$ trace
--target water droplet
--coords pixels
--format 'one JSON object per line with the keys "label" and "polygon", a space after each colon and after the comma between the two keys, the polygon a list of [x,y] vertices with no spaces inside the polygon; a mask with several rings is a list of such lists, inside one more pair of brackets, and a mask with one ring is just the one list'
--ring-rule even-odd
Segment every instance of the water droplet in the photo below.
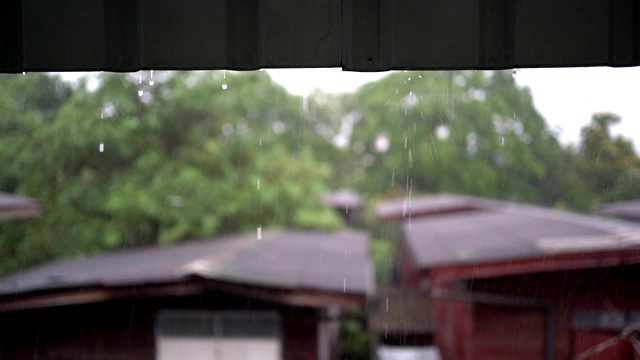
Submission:
{"label": "water droplet", "polygon": [[143,83],[142,82],[142,71],[140,71],[139,74],[139,84]]}
{"label": "water droplet", "polygon": [[144,93],[143,90],[138,90],[138,95],[139,97],[143,96]]}
{"label": "water droplet", "polygon": [[346,293],[346,278],[344,278],[343,283],[343,292]]}
{"label": "water droplet", "polygon": [[504,146],[505,142],[505,138],[504,135],[501,139],[501,146]]}
{"label": "water droplet", "polygon": [[257,190],[260,190],[260,179],[258,179],[257,182]]}
{"label": "water droplet", "polygon": [[99,152],[102,152],[100,153],[104,152],[104,143],[100,143],[99,146]]}
{"label": "water droplet", "polygon": [[27,72],[25,71],[21,74],[26,75],[27,75]]}
{"label": "water droplet", "polygon": [[222,84],[222,86],[221,86],[223,90],[226,90],[228,86],[226,85],[228,84]]}
{"label": "water droplet", "polygon": [[261,225],[257,227],[257,239],[260,240],[261,240],[262,236],[262,229]]}
{"label": "water droplet", "polygon": [[149,83],[150,86],[154,86],[155,83],[154,80],[150,80]]}
{"label": "water droplet", "polygon": [[418,75],[419,78],[422,78],[422,75]]}

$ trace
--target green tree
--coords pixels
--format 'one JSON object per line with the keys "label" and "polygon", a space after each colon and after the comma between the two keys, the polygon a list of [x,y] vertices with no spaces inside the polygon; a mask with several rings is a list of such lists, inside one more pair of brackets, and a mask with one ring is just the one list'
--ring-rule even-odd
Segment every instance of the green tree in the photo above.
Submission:
{"label": "green tree", "polygon": [[[10,173],[0,176],[1,188],[42,199],[43,215],[36,223],[11,223],[11,231],[2,231],[2,259],[11,258],[16,261],[3,262],[0,271],[58,256],[71,256],[110,248],[152,243],[166,243],[264,227],[337,228],[340,224],[339,218],[331,209],[321,206],[318,200],[326,190],[332,171],[327,164],[318,160],[310,146],[325,140],[309,136],[302,129],[309,121],[301,99],[290,95],[262,72],[240,74],[167,72],[156,73],[152,84],[150,76],[107,74],[81,80],[74,92],[66,91],[70,87],[54,78],[38,74],[37,79],[66,89],[55,106],[47,107],[47,102],[34,103],[23,115],[9,87],[0,90],[1,111],[5,112],[3,128],[17,127],[0,138],[1,162],[10,165]],[[11,81],[36,81],[29,76]]]}
{"label": "green tree", "polygon": [[349,149],[358,160],[354,169],[360,189],[369,194],[400,190],[406,194],[425,192],[450,192],[552,205],[559,201],[570,184],[563,172],[563,153],[562,148],[544,120],[534,107],[529,91],[518,87],[509,72],[499,71],[490,73],[471,71],[449,72],[403,72],[390,75],[376,82],[362,87],[355,95],[351,112],[354,118]]}
{"label": "green tree", "polygon": [[586,202],[585,206],[594,205],[598,203],[637,199],[640,195],[640,160],[635,152],[631,141],[621,136],[615,137],[611,135],[610,126],[620,123],[621,119],[618,115],[610,113],[598,113],[593,115],[591,123],[582,129],[580,145],[577,150],[575,168],[577,173],[574,181],[575,186],[585,190],[591,194],[590,201]]}

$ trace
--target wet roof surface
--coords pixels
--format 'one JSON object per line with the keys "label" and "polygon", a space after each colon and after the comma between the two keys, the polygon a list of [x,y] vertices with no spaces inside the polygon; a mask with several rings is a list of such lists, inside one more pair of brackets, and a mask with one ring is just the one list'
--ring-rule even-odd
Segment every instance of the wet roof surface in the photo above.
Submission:
{"label": "wet roof surface", "polygon": [[[17,196],[8,193],[0,192],[0,219],[19,217],[35,217],[39,212],[40,206],[39,201],[35,199]],[[30,212],[21,212],[26,210]],[[37,212],[35,214],[31,211]]]}
{"label": "wet roof surface", "polygon": [[142,248],[119,251],[78,259],[64,260],[32,268],[0,278],[0,295],[24,293],[39,290],[88,286],[123,286],[175,282],[194,276],[243,284],[292,289],[303,289],[354,294],[367,294],[372,292],[374,280],[372,266],[369,260],[368,237],[364,232],[344,231],[332,233],[281,230],[263,231],[261,239],[257,239],[256,233],[223,237],[214,240],[185,242],[171,246]]}
{"label": "wet roof surface", "polygon": [[617,203],[605,204],[600,207],[599,214],[618,217],[629,219],[632,219],[636,221],[640,221],[640,200],[636,200],[632,201],[621,202]]}
{"label": "wet roof surface", "polygon": [[[500,260],[536,257],[559,253],[574,253],[635,247],[640,246],[640,224],[569,213],[538,207],[489,201],[484,203],[484,209],[470,211],[412,218],[403,222],[403,233],[418,267],[427,268],[438,265],[464,263],[477,263]],[[427,197],[418,201],[423,204],[429,201]]]}

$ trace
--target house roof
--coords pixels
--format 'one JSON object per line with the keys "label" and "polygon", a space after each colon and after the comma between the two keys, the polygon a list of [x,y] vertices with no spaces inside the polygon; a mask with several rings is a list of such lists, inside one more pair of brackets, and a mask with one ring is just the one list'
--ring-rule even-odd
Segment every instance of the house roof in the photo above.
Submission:
{"label": "house roof", "polygon": [[16,196],[12,194],[0,192],[0,219],[25,218],[35,218],[40,216],[40,204],[38,200],[24,197]]}
{"label": "house roof", "polygon": [[214,240],[186,242],[164,247],[158,246],[113,252],[83,258],[63,260],[28,269],[0,278],[0,295],[18,295],[36,291],[97,286],[108,287],[119,287],[180,282],[194,277],[278,289],[311,290],[344,294],[366,295],[372,293],[374,281],[372,267],[369,259],[368,238],[364,232],[344,231],[333,233],[285,230],[264,231],[258,240],[256,233],[221,237]]}
{"label": "house roof", "polygon": [[[441,265],[482,263],[495,261],[542,257],[558,254],[593,252],[634,248],[640,247],[640,224],[622,221],[569,213],[545,208],[476,199],[471,199],[475,203],[482,203],[483,207],[477,210],[414,218],[403,222],[403,234],[418,268],[425,269]],[[429,196],[415,201],[422,205],[429,202]],[[441,197],[434,197],[434,203],[441,203]]]}
{"label": "house roof", "polygon": [[363,204],[361,197],[355,191],[348,189],[341,189],[336,191],[327,193],[323,198],[322,201],[325,204],[341,210],[347,210],[347,211],[351,209],[356,210],[362,208]]}
{"label": "house roof", "polygon": [[604,204],[599,207],[598,213],[602,215],[617,217],[636,221],[640,221],[640,200],[632,200],[634,201],[629,201],[614,203]]}
{"label": "house roof", "polygon": [[375,213],[377,218],[385,220],[391,219],[393,220],[408,219],[412,218],[464,211],[475,210],[488,206],[489,201],[481,199],[463,196],[444,194],[438,194],[429,196],[415,197],[407,197],[399,199],[392,199],[379,201],[376,206]]}

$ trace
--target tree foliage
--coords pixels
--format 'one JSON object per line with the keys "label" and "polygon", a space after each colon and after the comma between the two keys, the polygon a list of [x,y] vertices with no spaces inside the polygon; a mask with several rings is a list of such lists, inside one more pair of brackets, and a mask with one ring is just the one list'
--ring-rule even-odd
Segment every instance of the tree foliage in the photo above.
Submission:
{"label": "tree foliage", "polygon": [[[273,226],[334,229],[341,225],[338,215],[317,201],[326,190],[352,186],[371,199],[383,194],[457,193],[585,210],[600,202],[637,198],[639,194],[640,163],[629,140],[611,135],[610,127],[620,120],[615,114],[597,114],[583,131],[581,143],[564,149],[535,108],[529,90],[518,87],[507,71],[397,72],[361,87],[355,94],[327,94],[317,91],[306,97],[292,96],[272,81],[265,72],[240,73],[210,72],[169,72],[91,75],[72,85],[51,74],[0,75],[0,190],[35,197],[43,202],[43,216],[37,221],[0,221],[0,272],[57,257],[74,256],[106,249],[156,243],[167,244],[186,239],[214,237],[218,234]],[[376,254],[388,252],[376,245]]]}

